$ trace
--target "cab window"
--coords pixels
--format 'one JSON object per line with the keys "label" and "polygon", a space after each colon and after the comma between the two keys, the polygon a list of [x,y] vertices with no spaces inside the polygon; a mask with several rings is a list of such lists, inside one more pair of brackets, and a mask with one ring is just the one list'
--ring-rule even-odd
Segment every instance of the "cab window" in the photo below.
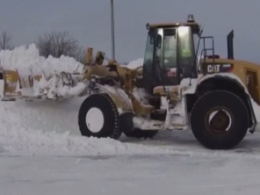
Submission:
{"label": "cab window", "polygon": [[169,68],[176,67],[177,65],[177,47],[176,30],[174,29],[165,29],[164,31],[163,48],[164,49],[163,54],[163,60],[164,66],[165,68]]}

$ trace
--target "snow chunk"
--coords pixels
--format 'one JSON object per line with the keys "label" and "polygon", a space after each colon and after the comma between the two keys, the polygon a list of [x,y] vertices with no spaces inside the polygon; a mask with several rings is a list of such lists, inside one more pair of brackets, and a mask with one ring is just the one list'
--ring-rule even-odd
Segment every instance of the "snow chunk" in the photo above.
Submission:
{"label": "snow chunk", "polygon": [[144,61],[143,58],[138,58],[140,59],[134,60],[132,61],[127,64],[127,66],[128,68],[133,69],[143,66]]}

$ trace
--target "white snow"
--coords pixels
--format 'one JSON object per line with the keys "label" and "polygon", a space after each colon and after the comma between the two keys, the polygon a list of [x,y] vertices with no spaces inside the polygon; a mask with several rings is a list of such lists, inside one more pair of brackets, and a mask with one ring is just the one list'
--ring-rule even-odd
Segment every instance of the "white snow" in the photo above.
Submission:
{"label": "white snow", "polygon": [[193,194],[208,195],[259,195],[259,183],[259,159],[246,156],[242,157],[204,156],[193,156],[182,154],[180,155],[162,155],[144,156],[118,157],[108,156],[101,158],[93,158],[81,157],[75,158],[53,157],[12,157],[2,156],[0,163],[1,171],[0,180],[1,194],[16,195],[53,195],[60,194],[64,195],[79,194],[107,195],[118,194],[131,195],[135,194],[150,195],[166,194],[187,195]]}
{"label": "white snow", "polygon": [[[86,83],[78,82],[77,78],[80,77],[83,72],[84,66],[73,58],[65,56],[62,56],[58,59],[51,56],[47,58],[41,57],[37,48],[35,44],[32,44],[27,47],[24,46],[18,47],[11,51],[9,50],[4,50],[0,52],[0,56],[1,66],[5,69],[17,69],[21,78],[21,81],[28,82],[29,76],[41,75],[42,77],[40,81],[34,80],[34,84],[32,88],[26,89],[22,89],[21,92],[22,96],[28,96],[32,99],[39,96],[43,97],[45,96],[51,99],[55,99],[55,95],[64,98],[69,98],[72,96],[80,94],[86,87]],[[71,77],[77,84],[74,86],[64,86],[63,83],[69,83],[68,77]],[[80,74],[78,75],[73,75],[74,71]],[[46,88],[50,88],[50,90],[46,92]]]}
{"label": "white snow", "polygon": [[[230,195],[259,194],[260,185],[260,134],[248,134],[243,142],[235,149],[227,151],[211,151],[200,146],[190,131],[161,132],[152,140],[139,140],[122,137],[119,141],[108,139],[87,138],[80,135],[77,123],[77,113],[84,98],[76,98],[63,102],[0,102],[0,184],[1,194],[16,195],[30,195],[61,194],[65,195],[78,194],[122,194],[126,195],[141,194],[198,194],[202,195],[211,194],[226,194]],[[11,51],[4,51],[0,52],[1,65],[18,67],[31,66],[41,68],[51,69],[51,65],[53,69],[72,71],[76,69],[78,65],[73,59],[65,57],[58,59],[50,57],[46,59],[39,57],[35,46],[31,45],[28,49],[21,47]]]}
{"label": "white snow", "polygon": [[143,66],[144,59],[143,58],[139,58],[139,59],[129,62],[127,65],[128,68],[135,69],[135,68]]}
{"label": "white snow", "polygon": [[1,66],[5,68],[17,68],[22,71],[28,71],[30,67],[33,72],[38,73],[42,71],[43,70],[47,75],[56,71],[59,72],[63,71],[68,72],[74,72],[78,67],[79,71],[83,69],[83,66],[73,58],[66,56],[62,56],[59,58],[55,58],[51,56],[47,58],[41,57],[37,48],[35,44],[30,44],[28,47],[24,46],[17,47],[13,50],[4,50],[0,51],[0,56]]}

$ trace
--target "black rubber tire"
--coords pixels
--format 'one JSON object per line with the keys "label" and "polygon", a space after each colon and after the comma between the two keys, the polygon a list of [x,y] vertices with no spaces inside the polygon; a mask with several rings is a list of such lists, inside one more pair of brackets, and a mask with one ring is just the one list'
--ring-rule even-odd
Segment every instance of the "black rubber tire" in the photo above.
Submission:
{"label": "black rubber tire", "polygon": [[121,130],[127,137],[138,138],[142,138],[146,139],[148,138],[152,138],[159,132],[156,130],[143,130],[135,128],[134,127],[133,119],[134,115],[133,113],[123,113],[120,117],[120,124]]}
{"label": "black rubber tire", "polygon": [[[236,95],[228,91],[220,90],[212,91],[206,93],[197,100],[191,112],[190,124],[191,124],[192,131],[195,137],[201,144],[207,148],[212,149],[230,149],[234,147],[240,143],[246,135],[249,124],[249,113],[247,108],[244,102]],[[217,106],[221,106],[227,108],[232,115],[234,123],[233,124],[227,133],[220,134],[212,133],[212,131],[208,130],[205,120],[206,115],[208,111],[212,108]]]}
{"label": "black rubber tire", "polygon": [[[110,97],[106,94],[93,94],[95,95],[91,95],[85,99],[80,108],[78,115],[78,123],[80,131],[83,136],[92,137],[102,138],[109,137],[114,139],[118,139],[121,136],[122,132],[120,128],[120,124],[119,115],[118,111],[114,103]],[[88,112],[93,107],[99,108],[103,114],[104,118],[104,124],[101,130],[97,133],[92,132],[87,126],[86,121],[85,119]]]}
{"label": "black rubber tire", "polygon": [[128,113],[124,113],[120,115],[120,127],[122,132],[132,132],[134,128],[134,125],[133,120],[134,114],[130,112],[126,112]]}
{"label": "black rubber tire", "polygon": [[158,132],[158,130],[143,130],[136,128],[131,132],[124,132],[124,134],[128,137],[137,138],[150,139],[154,137]]}

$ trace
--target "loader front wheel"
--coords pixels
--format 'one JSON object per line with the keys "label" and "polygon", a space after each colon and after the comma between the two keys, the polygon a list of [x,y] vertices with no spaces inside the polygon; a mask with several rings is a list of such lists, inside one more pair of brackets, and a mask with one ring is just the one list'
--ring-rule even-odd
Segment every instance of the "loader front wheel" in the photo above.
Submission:
{"label": "loader front wheel", "polygon": [[83,136],[92,137],[102,138],[109,137],[114,139],[118,139],[122,133],[119,127],[120,127],[119,114],[115,105],[111,98],[106,94],[95,94],[90,96],[85,99],[80,108],[78,115],[78,122],[80,131]]}
{"label": "loader front wheel", "polygon": [[138,128],[134,128],[133,120],[134,114],[132,113],[122,113],[120,117],[121,130],[125,135],[126,137],[137,138],[141,138],[145,139],[152,138],[158,133],[158,130],[142,130]]}
{"label": "loader front wheel", "polygon": [[136,128],[131,132],[124,132],[124,134],[128,137],[137,138],[150,139],[154,137],[158,132],[158,130],[143,130]]}
{"label": "loader front wheel", "polygon": [[240,143],[245,136],[247,132],[249,125],[249,113],[245,104],[238,96],[228,91],[220,90],[212,91],[205,94],[198,99],[193,108],[191,112],[191,117],[190,121],[193,134],[200,143],[207,148],[212,149],[230,149],[234,147]]}

